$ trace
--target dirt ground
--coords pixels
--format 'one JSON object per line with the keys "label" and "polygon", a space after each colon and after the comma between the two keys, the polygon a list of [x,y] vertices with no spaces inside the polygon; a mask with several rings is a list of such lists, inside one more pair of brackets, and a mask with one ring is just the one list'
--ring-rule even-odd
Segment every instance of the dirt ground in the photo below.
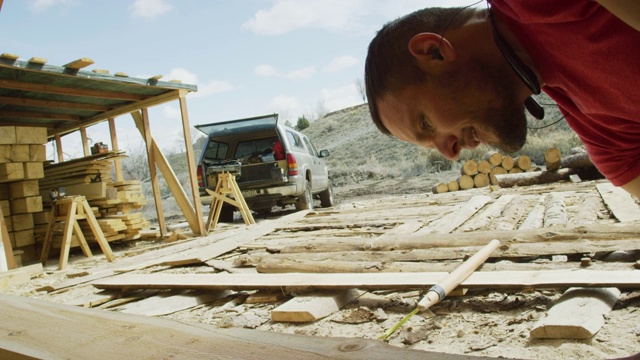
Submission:
{"label": "dirt ground", "polygon": [[[449,297],[427,311],[414,316],[388,340],[391,345],[432,351],[498,358],[539,359],[606,359],[621,358],[640,352],[640,291],[622,293],[613,310],[605,318],[605,325],[593,338],[582,340],[537,340],[529,338],[529,332],[537,320],[545,316],[547,309],[562,295],[561,290],[504,291],[486,290],[470,290],[466,295]],[[366,294],[334,314],[315,322],[300,324],[271,322],[270,311],[284,302],[248,304],[244,301],[251,292],[231,293],[221,299],[162,316],[180,321],[212,324],[222,328],[242,327],[265,331],[328,337],[360,337],[375,340],[412,310],[421,297],[419,291],[374,291]],[[355,202],[362,204],[392,196],[425,196],[437,179],[454,177],[454,173],[411,179],[370,180],[334,189],[337,202],[336,209],[350,206]],[[35,290],[42,286],[59,283],[71,275],[105,262],[104,257],[85,258],[77,250],[71,257],[69,270],[57,271],[53,261],[46,268],[46,274],[24,285],[11,289],[10,293],[56,302],[64,303],[99,291],[90,285],[77,286],[67,290],[49,293]],[[166,246],[162,241],[138,241],[137,243],[112,244],[117,256],[134,255],[150,249]],[[203,265],[171,268],[165,267],[148,268],[143,272],[190,273],[216,273],[214,268]],[[121,307],[115,306],[109,309],[118,312]],[[291,209],[284,209],[283,214],[290,213]],[[232,254],[224,260],[233,261]],[[256,271],[241,268],[237,271]]]}

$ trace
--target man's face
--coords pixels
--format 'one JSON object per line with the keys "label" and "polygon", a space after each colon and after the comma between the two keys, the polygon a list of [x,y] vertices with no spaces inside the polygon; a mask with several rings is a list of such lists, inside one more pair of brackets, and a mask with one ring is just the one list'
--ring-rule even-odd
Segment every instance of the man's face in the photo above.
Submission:
{"label": "man's face", "polygon": [[517,98],[515,89],[506,80],[506,74],[493,70],[485,64],[477,64],[469,67],[464,71],[457,69],[417,85],[409,85],[399,91],[383,95],[377,103],[383,125],[397,138],[424,147],[435,148],[447,158],[453,160],[458,158],[462,149],[466,148],[473,149],[482,143],[497,147],[504,151],[511,152],[519,150],[524,144],[527,130],[523,102]]}

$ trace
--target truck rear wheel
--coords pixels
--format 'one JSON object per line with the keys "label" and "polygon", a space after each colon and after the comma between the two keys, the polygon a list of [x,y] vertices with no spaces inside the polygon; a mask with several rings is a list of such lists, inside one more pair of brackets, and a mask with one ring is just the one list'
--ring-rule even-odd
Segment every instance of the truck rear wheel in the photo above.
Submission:
{"label": "truck rear wheel", "polygon": [[322,192],[319,195],[322,208],[323,207],[331,207],[335,204],[334,203],[333,193],[331,183],[329,180],[328,184],[327,189]]}
{"label": "truck rear wheel", "polygon": [[312,210],[313,208],[313,200],[312,196],[311,183],[307,180],[305,180],[305,190],[304,194],[300,197],[296,203],[296,209],[299,210]]}

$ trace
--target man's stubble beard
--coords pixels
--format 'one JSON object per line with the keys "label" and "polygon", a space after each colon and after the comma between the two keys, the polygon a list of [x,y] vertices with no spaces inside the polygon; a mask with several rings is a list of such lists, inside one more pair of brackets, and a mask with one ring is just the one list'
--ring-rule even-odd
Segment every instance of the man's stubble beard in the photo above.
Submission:
{"label": "man's stubble beard", "polygon": [[526,142],[527,130],[527,123],[524,106],[516,97],[516,87],[513,83],[508,81],[511,70],[513,69],[495,66],[480,62],[474,62],[472,66],[465,71],[458,71],[447,75],[438,81],[443,85],[447,83],[452,99],[462,107],[462,116],[472,120],[473,125],[479,130],[494,134],[498,141],[489,144],[505,152],[514,152],[522,148]]}

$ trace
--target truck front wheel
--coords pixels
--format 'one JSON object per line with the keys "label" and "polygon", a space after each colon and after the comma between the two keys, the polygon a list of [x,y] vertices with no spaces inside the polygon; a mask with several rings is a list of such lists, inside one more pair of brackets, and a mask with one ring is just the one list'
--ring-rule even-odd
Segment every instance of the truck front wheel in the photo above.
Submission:
{"label": "truck front wheel", "polygon": [[313,208],[313,200],[312,196],[311,183],[307,180],[305,180],[305,191],[301,197],[300,195],[300,197],[296,203],[296,209],[299,210],[312,210]]}

